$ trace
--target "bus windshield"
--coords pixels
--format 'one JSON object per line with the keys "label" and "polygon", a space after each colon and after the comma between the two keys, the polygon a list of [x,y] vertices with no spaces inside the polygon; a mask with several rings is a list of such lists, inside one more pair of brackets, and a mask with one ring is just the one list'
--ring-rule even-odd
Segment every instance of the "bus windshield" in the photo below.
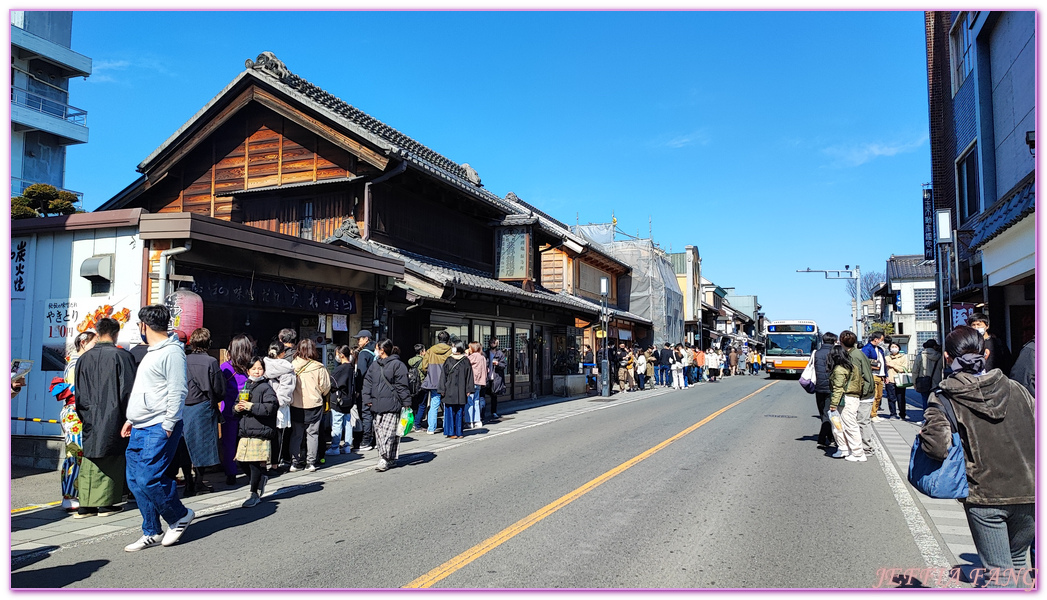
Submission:
{"label": "bus windshield", "polygon": [[784,334],[767,333],[768,343],[768,348],[765,354],[769,356],[794,355],[807,355],[814,351],[817,347],[817,335],[810,333],[792,333]]}

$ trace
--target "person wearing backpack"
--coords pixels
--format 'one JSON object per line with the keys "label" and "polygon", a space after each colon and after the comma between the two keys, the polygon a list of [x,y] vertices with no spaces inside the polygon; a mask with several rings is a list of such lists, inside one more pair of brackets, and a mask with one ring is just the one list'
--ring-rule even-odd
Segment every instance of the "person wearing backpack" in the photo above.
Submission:
{"label": "person wearing backpack", "polygon": [[[422,388],[428,391],[428,401],[427,434],[435,434],[438,421],[442,395],[439,389],[439,385],[444,364],[453,351],[449,343],[450,337],[448,331],[440,331],[437,335],[438,343],[431,347],[424,355],[419,367],[423,377]],[[445,415],[445,428],[446,426],[446,413]]]}
{"label": "person wearing backpack", "polygon": [[848,354],[850,361],[855,369],[860,373],[862,382],[857,418],[861,434],[865,454],[873,454],[872,446],[873,428],[871,418],[872,409],[876,393],[875,381],[869,359],[857,345],[858,339],[855,333],[845,329],[841,334],[839,340]]}
{"label": "person wearing backpack", "polygon": [[925,423],[918,435],[923,449],[932,459],[944,460],[951,446],[952,430],[942,405],[944,401],[950,403],[956,419],[966,465],[968,495],[963,504],[978,555],[988,574],[998,573],[1000,578],[988,580],[988,586],[1019,587],[1028,563],[1026,556],[1035,536],[1035,428],[1033,398],[1023,386],[1008,378],[998,367],[986,371],[985,340],[981,333],[969,326],[959,326],[946,336],[944,358],[953,370],[932,393],[925,414]]}
{"label": "person wearing backpack", "polygon": [[[355,402],[354,394],[355,384],[355,368],[350,359],[352,352],[348,346],[343,345],[336,347],[335,358],[338,363],[332,374],[332,383],[330,397],[330,403],[332,419],[331,438],[331,444],[327,454],[332,455],[342,454],[344,445],[351,445],[353,427],[350,414]],[[350,450],[344,450],[347,455]]]}

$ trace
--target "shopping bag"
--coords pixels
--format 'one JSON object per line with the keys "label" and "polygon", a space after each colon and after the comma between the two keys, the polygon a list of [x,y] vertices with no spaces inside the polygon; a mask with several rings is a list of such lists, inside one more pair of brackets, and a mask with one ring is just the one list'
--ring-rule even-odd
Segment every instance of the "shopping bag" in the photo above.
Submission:
{"label": "shopping bag", "polygon": [[936,396],[950,424],[952,433],[952,443],[944,462],[928,456],[921,447],[921,440],[918,435],[913,444],[908,472],[908,481],[919,491],[929,497],[939,499],[959,499],[968,497],[969,491],[963,447],[951,401],[939,391]]}
{"label": "shopping bag", "polygon": [[402,437],[403,436],[409,434],[413,427],[414,423],[414,411],[410,408],[402,408],[399,423],[397,430],[397,435]]}
{"label": "shopping bag", "polygon": [[894,378],[894,382],[897,388],[905,388],[912,387],[912,377],[910,373],[897,373]]}
{"label": "shopping bag", "polygon": [[807,393],[812,394],[816,392],[816,372],[815,367],[814,354],[812,354],[810,359],[800,377],[799,382],[801,386]]}

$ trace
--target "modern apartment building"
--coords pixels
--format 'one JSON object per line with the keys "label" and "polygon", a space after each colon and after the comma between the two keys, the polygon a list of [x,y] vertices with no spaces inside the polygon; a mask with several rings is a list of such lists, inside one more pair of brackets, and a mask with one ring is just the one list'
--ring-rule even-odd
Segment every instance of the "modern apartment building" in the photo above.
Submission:
{"label": "modern apartment building", "polygon": [[[936,262],[948,277],[946,304],[973,305],[990,316],[992,330],[1016,350],[1033,337],[1035,320],[1035,148],[1036,14],[1032,11],[946,11],[925,13],[932,176],[932,189],[924,201],[925,259],[934,258],[934,210],[949,208],[956,240],[952,260]],[[956,325],[952,310],[941,311],[934,301],[925,307],[941,313],[946,331]]]}
{"label": "modern apartment building", "polygon": [[69,82],[73,77],[88,77],[92,70],[92,59],[71,50],[73,13],[68,11],[11,11],[11,194],[16,196],[33,183],[42,183],[65,189],[66,146],[88,142],[87,112],[70,105]]}

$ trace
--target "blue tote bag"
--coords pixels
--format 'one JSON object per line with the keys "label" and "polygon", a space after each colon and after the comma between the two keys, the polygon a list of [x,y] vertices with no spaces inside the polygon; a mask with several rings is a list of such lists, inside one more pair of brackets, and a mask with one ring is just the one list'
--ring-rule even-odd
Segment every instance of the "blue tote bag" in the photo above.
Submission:
{"label": "blue tote bag", "polygon": [[917,435],[912,448],[908,473],[908,481],[919,491],[928,497],[940,499],[955,499],[966,498],[969,493],[966,470],[966,466],[962,443],[958,430],[958,425],[951,401],[938,389],[935,395],[942,407],[951,427],[952,435],[952,443],[944,462],[928,456],[921,447],[921,440]]}

